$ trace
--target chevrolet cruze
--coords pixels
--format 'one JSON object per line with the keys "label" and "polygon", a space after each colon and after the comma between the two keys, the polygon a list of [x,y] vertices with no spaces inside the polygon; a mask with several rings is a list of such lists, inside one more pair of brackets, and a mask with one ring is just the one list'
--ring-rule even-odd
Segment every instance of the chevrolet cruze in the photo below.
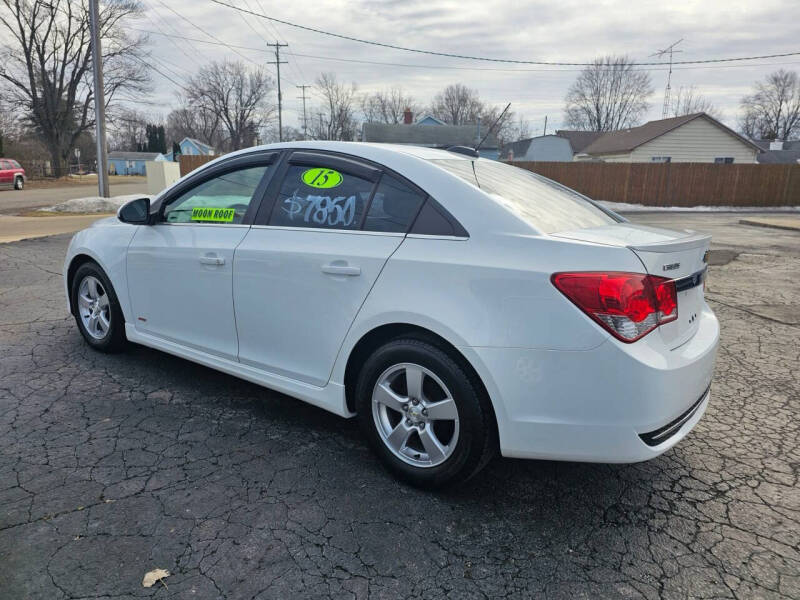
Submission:
{"label": "chevrolet cruze", "polygon": [[634,225],[574,191],[526,171],[478,156],[475,152],[337,142],[297,142],[253,148],[226,155],[197,169],[155,197],[135,200],[73,237],[66,256],[64,277],[69,309],[87,343],[99,351],[116,351],[130,341],[161,350],[296,397],[343,417],[357,417],[367,440],[390,471],[416,485],[432,487],[465,480],[478,472],[498,450],[506,457],[604,462],[636,462],[656,457],[676,444],[692,429],[706,410],[719,335],[719,324],[703,298],[709,236]]}

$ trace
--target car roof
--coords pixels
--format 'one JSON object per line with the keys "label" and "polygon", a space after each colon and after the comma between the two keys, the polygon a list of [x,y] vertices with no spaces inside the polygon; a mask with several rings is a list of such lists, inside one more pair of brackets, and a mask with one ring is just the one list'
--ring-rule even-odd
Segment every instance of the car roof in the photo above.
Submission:
{"label": "car roof", "polygon": [[398,153],[416,157],[425,160],[475,160],[467,156],[445,150],[420,146],[379,143],[308,140],[275,143],[248,148],[228,155],[239,154],[268,150],[299,149],[322,150],[343,153],[370,159],[377,153]]}
{"label": "car roof", "polygon": [[[458,153],[433,148],[393,144],[331,141],[292,141],[252,147],[226,154],[202,166],[198,170],[206,169],[232,158],[258,152],[286,150],[315,150],[340,153],[370,161],[394,171],[407,179],[430,195],[456,218],[473,237],[480,230],[518,231],[522,233],[530,233],[530,227],[506,210],[498,210],[499,204],[478,187],[436,164],[437,161],[487,161],[491,159],[469,157]],[[158,195],[157,200],[190,177],[191,172]]]}

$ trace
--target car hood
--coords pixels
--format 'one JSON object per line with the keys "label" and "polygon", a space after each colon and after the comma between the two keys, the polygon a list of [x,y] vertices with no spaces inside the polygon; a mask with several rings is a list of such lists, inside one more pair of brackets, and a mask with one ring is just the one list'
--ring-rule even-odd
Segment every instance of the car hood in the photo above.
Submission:
{"label": "car hood", "polygon": [[93,222],[89,227],[106,227],[118,225],[125,225],[120,222],[116,216],[112,216],[99,219]]}

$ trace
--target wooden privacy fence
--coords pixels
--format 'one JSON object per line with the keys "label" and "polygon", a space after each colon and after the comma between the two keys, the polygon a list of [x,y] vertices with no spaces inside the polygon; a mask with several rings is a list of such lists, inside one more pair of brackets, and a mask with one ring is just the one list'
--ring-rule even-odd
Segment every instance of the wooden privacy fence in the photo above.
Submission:
{"label": "wooden privacy fence", "polygon": [[219,157],[216,156],[201,155],[181,155],[179,159],[180,163],[180,175],[182,177],[206,163]]}
{"label": "wooden privacy fence", "polygon": [[513,165],[535,172],[576,190],[594,199],[654,206],[752,206],[756,207],[800,205],[800,165],[756,164],[662,163],[517,162]]}

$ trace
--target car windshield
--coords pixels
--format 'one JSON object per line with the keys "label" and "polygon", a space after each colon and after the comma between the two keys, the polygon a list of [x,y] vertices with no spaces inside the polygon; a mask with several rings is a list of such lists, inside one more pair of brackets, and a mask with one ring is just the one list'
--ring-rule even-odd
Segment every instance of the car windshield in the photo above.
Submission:
{"label": "car windshield", "polygon": [[483,190],[527,223],[543,233],[549,233],[607,225],[619,222],[613,216],[599,208],[578,193],[531,172],[496,161],[485,159],[471,161],[460,159],[436,160],[432,162]]}

